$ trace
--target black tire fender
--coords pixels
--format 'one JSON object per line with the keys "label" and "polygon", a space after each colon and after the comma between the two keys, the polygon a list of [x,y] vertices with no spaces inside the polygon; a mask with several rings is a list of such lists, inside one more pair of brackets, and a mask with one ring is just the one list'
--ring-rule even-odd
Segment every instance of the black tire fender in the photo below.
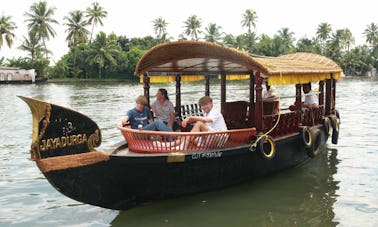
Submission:
{"label": "black tire fender", "polygon": [[332,127],[331,120],[327,117],[323,119],[323,129],[327,138],[332,134]]}
{"label": "black tire fender", "polygon": [[307,151],[308,156],[312,158],[316,156],[320,153],[321,141],[320,129],[317,129],[315,128],[310,130],[312,138],[313,138],[311,146],[308,148],[306,148],[306,153]]}
{"label": "black tire fender", "polygon": [[275,143],[272,137],[268,135],[269,136],[263,136],[258,142],[257,147],[262,157],[262,158],[270,160],[271,159],[273,159],[276,153],[276,148]]}
{"label": "black tire fender", "polygon": [[311,133],[310,129],[306,126],[305,126],[301,128],[300,133],[300,134],[302,141],[306,148],[312,147],[311,146],[313,142],[312,134]]}
{"label": "black tire fender", "polygon": [[338,143],[339,131],[339,125],[337,117],[333,116],[331,117],[330,117],[332,128],[332,144],[336,144]]}

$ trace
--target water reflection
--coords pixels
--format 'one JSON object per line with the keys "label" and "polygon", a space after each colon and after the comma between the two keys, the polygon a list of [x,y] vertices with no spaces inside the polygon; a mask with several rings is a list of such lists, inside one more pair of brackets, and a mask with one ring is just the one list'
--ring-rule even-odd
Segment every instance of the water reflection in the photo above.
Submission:
{"label": "water reflection", "polygon": [[164,201],[156,201],[148,203],[131,210],[121,212],[111,224],[115,226],[238,226],[335,226],[339,223],[334,221],[333,205],[337,197],[335,193],[337,189],[337,183],[332,176],[336,173],[337,155],[337,150],[325,148],[322,154],[311,161],[295,168],[242,185],[218,191]]}

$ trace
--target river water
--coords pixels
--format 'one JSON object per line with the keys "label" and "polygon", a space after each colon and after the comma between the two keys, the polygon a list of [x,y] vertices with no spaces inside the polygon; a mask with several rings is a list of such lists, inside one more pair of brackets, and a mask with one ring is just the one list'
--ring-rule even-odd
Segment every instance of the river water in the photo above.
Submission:
{"label": "river water", "polygon": [[[378,226],[378,105],[376,96],[378,92],[378,79],[343,78],[338,82],[337,93],[337,107],[341,115],[339,145],[332,145],[329,140],[323,154],[300,166],[273,175],[240,185],[213,192],[205,193],[169,200],[146,203],[127,211],[116,211],[83,204],[65,197],[54,189],[39,171],[34,162],[28,159],[31,142],[31,113],[26,104],[19,99],[17,95],[27,96],[48,101],[78,110],[97,122],[102,131],[103,140],[100,150],[117,142],[123,138],[115,127],[116,123],[126,110],[134,106],[134,100],[136,96],[143,93],[143,86],[139,84],[109,82],[67,83],[56,83],[21,85],[0,85],[0,226],[239,226]],[[184,88],[183,103],[187,101],[194,102],[203,94],[204,85],[198,82]],[[245,82],[231,82],[232,88],[227,96],[230,100],[247,94]],[[165,87],[172,95],[175,91],[174,84],[161,84],[151,86],[151,93],[155,93],[158,86]],[[219,101],[216,97],[218,86],[212,86],[212,96]]]}

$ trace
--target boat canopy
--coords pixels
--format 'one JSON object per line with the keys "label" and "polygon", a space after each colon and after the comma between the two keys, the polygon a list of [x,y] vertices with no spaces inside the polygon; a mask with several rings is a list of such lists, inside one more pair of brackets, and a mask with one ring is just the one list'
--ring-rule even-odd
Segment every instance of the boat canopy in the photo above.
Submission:
{"label": "boat canopy", "polygon": [[251,73],[257,72],[269,78],[269,84],[273,85],[278,84],[300,84],[333,78],[338,80],[342,74],[342,70],[335,62],[328,58],[318,54],[302,52],[284,55],[277,57],[268,57],[253,55],[246,52],[215,43],[196,41],[175,41],[159,45],[152,48],[143,55],[139,61],[135,71],[135,75],[140,76],[146,75],[157,79],[151,81],[169,82],[175,80],[175,75],[181,75],[181,81],[187,81],[204,79],[206,75],[218,75],[223,73],[227,75],[227,79],[247,79]]}

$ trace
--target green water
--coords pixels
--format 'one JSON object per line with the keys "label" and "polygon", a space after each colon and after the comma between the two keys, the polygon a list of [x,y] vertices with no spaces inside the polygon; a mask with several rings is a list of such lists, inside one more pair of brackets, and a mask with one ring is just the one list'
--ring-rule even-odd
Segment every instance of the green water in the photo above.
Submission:
{"label": "green water", "polygon": [[[332,145],[329,141],[322,155],[298,167],[234,187],[212,192],[174,199],[147,203],[127,211],[120,212],[87,205],[70,199],[57,192],[47,181],[33,162],[28,159],[31,140],[31,114],[26,104],[15,96],[21,95],[49,101],[78,110],[97,122],[102,131],[103,140],[100,150],[123,139],[115,125],[119,118],[130,108],[134,106],[134,100],[136,96],[143,93],[143,86],[139,84],[117,83],[113,82],[101,83],[57,83],[22,85],[0,85],[0,226],[239,226],[378,226],[378,155],[377,108],[378,80],[370,79],[343,79],[337,83],[337,107],[341,114],[339,145]],[[183,102],[196,102],[204,92],[203,83],[193,83],[183,89],[187,94],[183,95]],[[232,82],[228,95],[228,100],[236,100],[247,95],[247,82]],[[214,85],[211,89],[215,102],[219,101],[219,86]],[[165,88],[173,95],[175,90],[174,84],[158,85]],[[151,94],[155,93],[158,87],[155,85],[151,87]]]}

